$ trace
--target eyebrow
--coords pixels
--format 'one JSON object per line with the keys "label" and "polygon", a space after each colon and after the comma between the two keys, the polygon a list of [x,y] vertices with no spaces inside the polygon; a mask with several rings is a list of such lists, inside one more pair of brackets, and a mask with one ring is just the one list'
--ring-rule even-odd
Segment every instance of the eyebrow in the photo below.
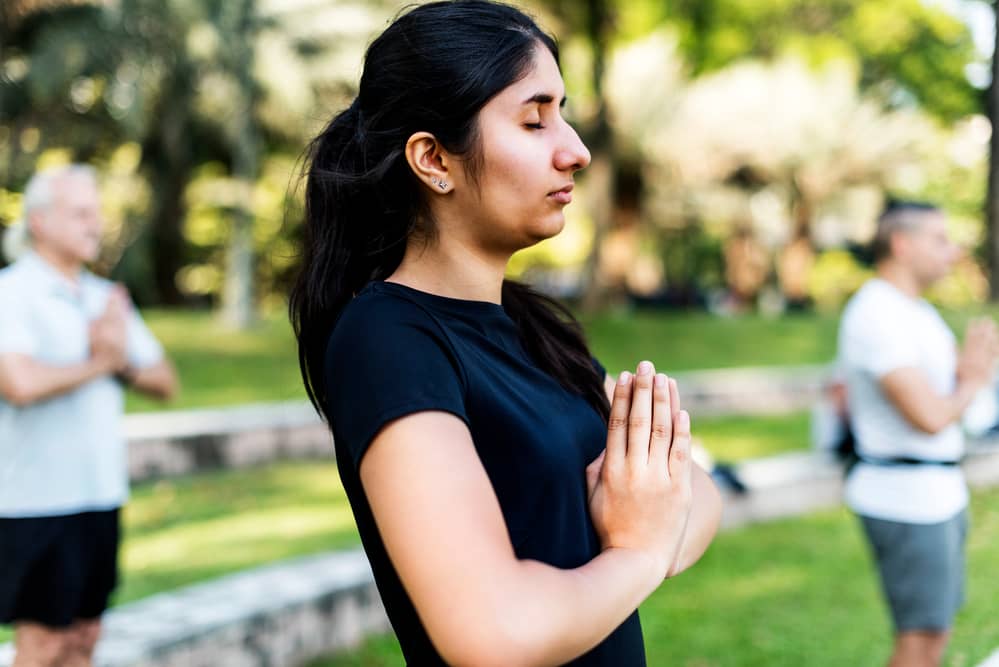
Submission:
{"label": "eyebrow", "polygon": [[[533,103],[542,104],[549,104],[553,102],[555,98],[550,94],[546,93],[537,93],[525,100],[523,104],[529,104]],[[567,97],[563,96],[559,102],[559,108],[564,107],[567,101]]]}

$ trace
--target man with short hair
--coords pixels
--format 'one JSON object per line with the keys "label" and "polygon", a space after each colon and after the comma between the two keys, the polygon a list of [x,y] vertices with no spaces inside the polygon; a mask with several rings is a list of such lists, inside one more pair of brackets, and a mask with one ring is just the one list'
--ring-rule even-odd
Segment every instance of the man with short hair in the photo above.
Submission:
{"label": "man with short hair", "polygon": [[878,567],[896,631],[891,667],[939,666],[956,612],[963,602],[968,490],[958,463],[965,450],[959,419],[978,392],[990,383],[999,348],[995,324],[985,318],[968,324],[964,345],[959,349],[953,334],[934,308],[920,296],[949,272],[960,253],[947,234],[945,217],[939,209],[921,202],[890,205],[879,219],[874,246],[877,274],[854,295],[844,311],[839,332],[839,362],[846,380],[849,415],[859,461],[851,470],[845,484],[845,502],[860,517]]}
{"label": "man with short hair", "polygon": [[119,511],[128,494],[126,454],[122,429],[123,385],[165,400],[176,392],[176,377],[160,346],[131,305],[124,289],[88,272],[83,266],[99,256],[102,222],[96,177],[89,167],[75,165],[34,175],[24,195],[24,222],[29,250],[0,273],[0,623],[15,624],[15,667],[83,667],[90,665],[100,630],[100,619],[117,580]]}

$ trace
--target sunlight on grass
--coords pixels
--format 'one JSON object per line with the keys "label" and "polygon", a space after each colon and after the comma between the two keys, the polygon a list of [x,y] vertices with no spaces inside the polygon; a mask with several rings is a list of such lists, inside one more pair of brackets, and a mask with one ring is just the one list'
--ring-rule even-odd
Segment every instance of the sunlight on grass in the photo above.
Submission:
{"label": "sunlight on grass", "polygon": [[737,461],[795,451],[807,450],[810,446],[810,415],[807,411],[785,415],[714,417],[695,418],[692,424],[692,432],[717,461]]}

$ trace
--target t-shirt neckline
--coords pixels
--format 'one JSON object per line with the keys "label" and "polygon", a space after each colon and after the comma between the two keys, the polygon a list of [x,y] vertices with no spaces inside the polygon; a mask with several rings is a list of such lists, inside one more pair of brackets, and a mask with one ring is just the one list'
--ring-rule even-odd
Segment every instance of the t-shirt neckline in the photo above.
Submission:
{"label": "t-shirt neckline", "polygon": [[501,304],[486,301],[462,299],[435,294],[414,288],[400,283],[384,281],[372,281],[361,291],[372,290],[401,294],[417,301],[428,307],[442,309],[459,314],[487,316],[498,316],[507,317],[506,313]]}

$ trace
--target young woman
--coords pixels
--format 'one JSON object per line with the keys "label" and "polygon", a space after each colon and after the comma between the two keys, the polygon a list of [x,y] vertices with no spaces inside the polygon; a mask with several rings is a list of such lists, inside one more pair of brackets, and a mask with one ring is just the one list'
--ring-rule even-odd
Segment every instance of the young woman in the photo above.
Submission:
{"label": "young woman", "polygon": [[646,660],[636,607],[667,577],[688,567],[703,553],[715,532],[721,507],[716,490],[690,459],[689,416],[680,410],[675,383],[644,362],[614,382],[590,356],[578,325],[555,303],[503,277],[510,254],[561,231],[564,207],[572,198],[573,174],[589,163],[589,153],[559,112],[565,99],[555,42],[519,10],[480,0],[425,3],[398,18],[369,46],[357,98],[313,142],[309,153],[302,274],[290,298],[305,386],[334,431],[339,470],[388,613],[407,660],[411,665],[644,665]]}

